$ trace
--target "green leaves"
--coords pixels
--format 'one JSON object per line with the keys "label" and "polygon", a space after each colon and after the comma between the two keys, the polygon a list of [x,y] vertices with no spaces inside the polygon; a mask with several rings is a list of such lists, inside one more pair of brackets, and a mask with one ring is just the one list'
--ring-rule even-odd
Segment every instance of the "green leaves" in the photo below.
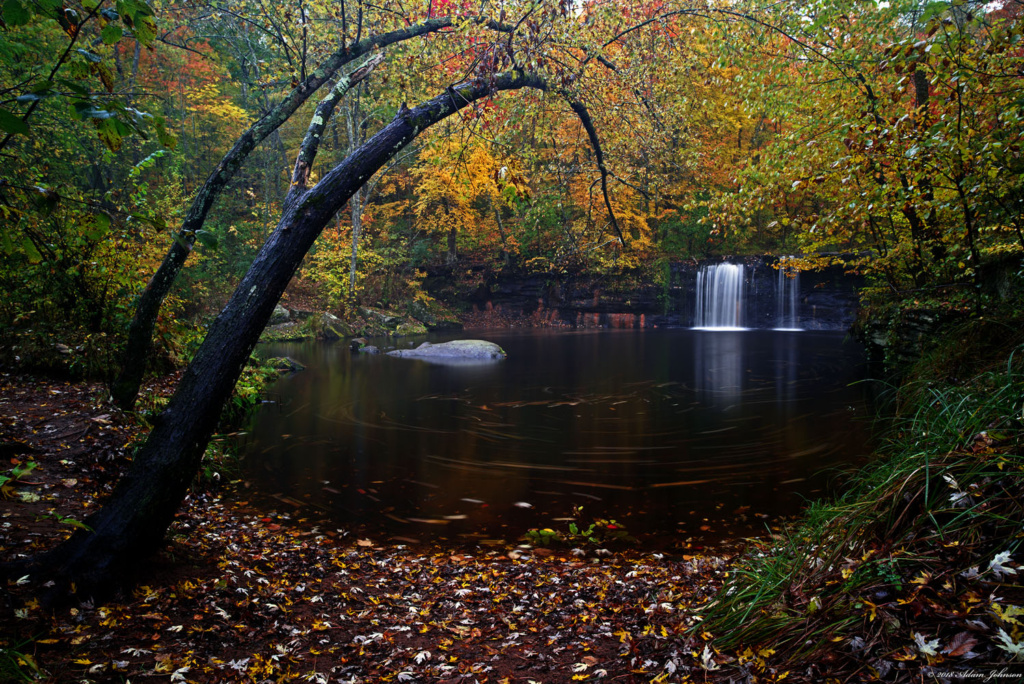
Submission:
{"label": "green leaves", "polygon": [[29,22],[31,14],[27,7],[18,0],[6,0],[3,4],[3,22],[11,27],[23,26]]}
{"label": "green leaves", "polygon": [[100,240],[108,234],[111,224],[111,216],[104,211],[100,210],[87,216],[82,225],[83,235],[90,240],[95,242]]}
{"label": "green leaves", "polygon": [[26,236],[22,241],[21,246],[28,259],[29,263],[36,264],[42,262],[43,258],[33,242]]}
{"label": "green leaves", "polygon": [[143,0],[119,0],[116,4],[117,12],[126,26],[131,30],[135,38],[144,46],[150,46],[156,37],[157,27],[153,11]]}
{"label": "green leaves", "polygon": [[117,43],[123,37],[123,31],[122,27],[114,23],[109,23],[101,30],[101,39],[104,44],[109,45]]}
{"label": "green leaves", "polygon": [[115,152],[119,150],[122,144],[123,138],[132,132],[132,128],[125,124],[121,119],[111,117],[92,119],[96,127],[97,133],[99,137],[110,150]]}
{"label": "green leaves", "polygon": [[30,130],[28,125],[22,120],[6,109],[0,108],[0,130],[12,134],[20,134],[27,135]]}
{"label": "green leaves", "polygon": [[216,249],[219,244],[218,240],[215,234],[210,231],[204,230],[198,230],[195,234],[196,240],[209,249]]}
{"label": "green leaves", "polygon": [[177,142],[177,137],[167,128],[165,118],[158,116],[153,117],[153,126],[159,141],[166,149],[175,149]]}

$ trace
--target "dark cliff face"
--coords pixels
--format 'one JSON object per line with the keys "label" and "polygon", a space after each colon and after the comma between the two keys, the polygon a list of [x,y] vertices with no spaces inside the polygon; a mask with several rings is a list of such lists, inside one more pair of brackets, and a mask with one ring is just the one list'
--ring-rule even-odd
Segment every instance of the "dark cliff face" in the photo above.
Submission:
{"label": "dark cliff face", "polygon": [[[636,285],[637,277],[623,278],[545,274],[519,277],[495,276],[487,279],[472,291],[459,293],[450,304],[461,304],[474,312],[499,312],[504,318],[517,320],[520,325],[627,328],[654,327],[691,327],[695,325],[698,272],[723,261],[689,262],[673,264],[662,277],[664,283]],[[856,318],[859,289],[863,283],[861,278],[845,275],[839,266],[822,271],[801,273],[798,279],[780,281],[776,257],[748,257],[728,261],[743,265],[743,327],[762,329],[792,327],[810,330],[847,330]],[[452,293],[431,292],[440,299],[452,300]],[[780,308],[780,298],[786,301]]]}

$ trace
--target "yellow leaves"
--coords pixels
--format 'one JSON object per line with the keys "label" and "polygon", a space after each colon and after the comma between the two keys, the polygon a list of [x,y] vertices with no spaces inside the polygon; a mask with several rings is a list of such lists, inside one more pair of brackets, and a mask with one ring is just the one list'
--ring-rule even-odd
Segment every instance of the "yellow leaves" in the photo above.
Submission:
{"label": "yellow leaves", "polygon": [[926,571],[922,571],[919,575],[910,581],[911,584],[915,584],[923,586],[927,585],[931,579],[932,575]]}
{"label": "yellow leaves", "polygon": [[1018,618],[1024,616],[1024,607],[1013,605],[1008,605],[1004,606],[998,603],[992,603],[990,606],[991,611],[996,615],[999,620],[1005,624],[1013,624],[1024,628],[1024,624]]}
{"label": "yellow leaves", "polygon": [[867,611],[869,614],[869,622],[874,621],[877,616],[878,605],[877,605],[866,599],[861,599],[862,603],[866,606]]}

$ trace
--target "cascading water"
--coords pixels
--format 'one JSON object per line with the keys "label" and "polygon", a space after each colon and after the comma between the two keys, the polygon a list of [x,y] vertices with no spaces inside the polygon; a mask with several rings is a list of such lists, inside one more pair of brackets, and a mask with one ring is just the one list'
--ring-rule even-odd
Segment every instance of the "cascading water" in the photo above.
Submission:
{"label": "cascading water", "polygon": [[695,318],[695,327],[701,329],[743,329],[743,294],[744,270],[742,265],[723,263],[703,266],[697,275],[697,296]]}
{"label": "cascading water", "polygon": [[788,266],[786,257],[781,257],[777,270],[778,274],[777,297],[777,309],[776,330],[802,330],[799,326],[798,298],[799,290],[799,270]]}

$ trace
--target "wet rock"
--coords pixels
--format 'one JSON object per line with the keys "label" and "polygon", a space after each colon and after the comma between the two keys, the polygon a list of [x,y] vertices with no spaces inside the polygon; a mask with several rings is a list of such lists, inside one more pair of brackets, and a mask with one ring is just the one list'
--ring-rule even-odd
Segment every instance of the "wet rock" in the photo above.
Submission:
{"label": "wet rock", "polygon": [[504,359],[507,355],[499,345],[491,342],[480,340],[457,340],[438,344],[425,342],[414,349],[398,350],[388,352],[388,356],[442,360],[495,360]]}
{"label": "wet rock", "polygon": [[270,325],[278,325],[289,322],[291,319],[291,314],[289,310],[281,305],[277,303],[268,323]]}
{"label": "wet rock", "polygon": [[418,299],[414,299],[407,304],[407,311],[410,317],[423,324],[428,331],[461,330],[464,325],[442,306],[435,303],[431,306]]}
{"label": "wet rock", "polygon": [[417,298],[408,302],[407,311],[410,316],[428,327],[437,323],[437,318],[430,311],[425,303]]}
{"label": "wet rock", "polygon": [[360,315],[368,321],[372,327],[374,325],[380,326],[388,330],[393,330],[406,321],[403,317],[384,311],[367,307],[360,307],[359,311]]}
{"label": "wet rock", "polygon": [[305,366],[299,362],[289,357],[272,357],[265,362],[279,372],[296,372],[305,370]]}
{"label": "wet rock", "polygon": [[426,326],[416,321],[400,323],[395,330],[394,335],[399,336],[410,336],[427,334],[428,330]]}
{"label": "wet rock", "polygon": [[352,332],[346,323],[330,313],[324,313],[309,320],[311,330],[318,339],[329,341],[334,341],[353,336]]}
{"label": "wet rock", "polygon": [[380,350],[377,346],[370,345],[366,339],[362,337],[351,339],[350,344],[350,350],[354,353],[374,355],[380,354]]}

